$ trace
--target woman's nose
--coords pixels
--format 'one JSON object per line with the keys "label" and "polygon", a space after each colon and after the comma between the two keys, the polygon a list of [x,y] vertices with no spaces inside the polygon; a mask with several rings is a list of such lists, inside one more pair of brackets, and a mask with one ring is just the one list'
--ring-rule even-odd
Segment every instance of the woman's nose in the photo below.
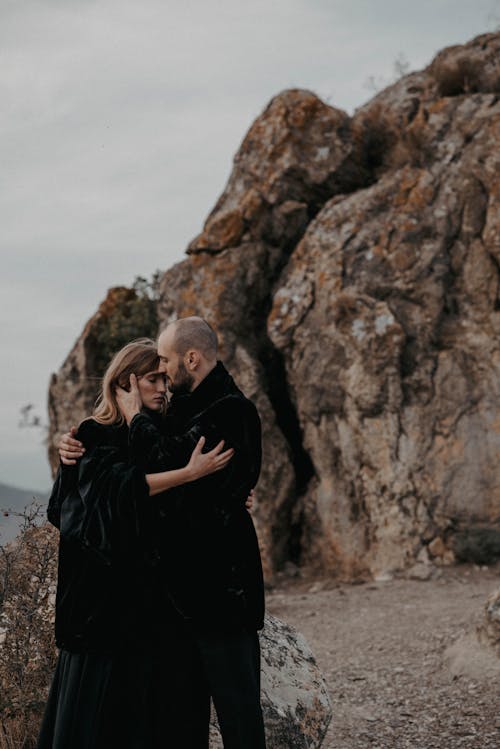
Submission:
{"label": "woman's nose", "polygon": [[157,382],[157,390],[162,393],[165,393],[167,389],[165,380],[163,378],[159,378]]}

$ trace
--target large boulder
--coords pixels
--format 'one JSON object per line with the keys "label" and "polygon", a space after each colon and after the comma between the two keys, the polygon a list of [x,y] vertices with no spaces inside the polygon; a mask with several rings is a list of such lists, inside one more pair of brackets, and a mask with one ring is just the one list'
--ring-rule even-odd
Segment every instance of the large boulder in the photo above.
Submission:
{"label": "large boulder", "polygon": [[[468,44],[445,49],[424,70],[405,76],[358,110],[353,117],[320,101],[310,91],[288,90],[275,97],[251,127],[235,158],[233,171],[201,234],[190,243],[187,259],[167,271],[161,282],[157,321],[159,329],[180,316],[200,313],[220,332],[221,357],[245,392],[256,402],[263,420],[264,465],[254,514],[268,579],[287,560],[347,579],[383,575],[413,564],[417,557],[449,564],[457,548],[453,538],[499,528],[500,486],[496,464],[500,444],[499,311],[500,226],[499,203],[500,76],[498,66],[500,33],[479,36]],[[86,330],[50,387],[51,439],[89,409],[90,397],[84,386],[101,343]]]}
{"label": "large boulder", "polygon": [[362,144],[356,134],[351,118],[345,112],[325,104],[312,92],[292,88],[276,96],[252,125],[234,159],[234,167],[226,187],[206,221],[202,232],[189,246],[189,252],[217,252],[223,249],[261,240],[282,248],[292,247],[301,236],[309,220],[332,195],[350,191],[367,182],[367,174],[362,155]]}
{"label": "large boulder", "polygon": [[330,200],[310,225],[278,281],[267,331],[284,358],[288,382],[317,479],[308,493],[304,515],[304,556],[320,569],[335,570],[349,578],[359,574],[380,574],[406,566],[419,552],[422,545],[470,524],[494,524],[500,507],[500,477],[498,473],[500,384],[499,314],[500,186],[500,152],[491,145],[500,142],[500,100],[489,93],[429,104],[427,118],[419,124],[427,156],[420,167],[408,165],[384,174],[374,185],[347,196]]}
{"label": "large boulder", "polygon": [[482,619],[474,629],[461,634],[444,652],[444,663],[455,678],[461,676],[481,682],[496,683],[500,678],[500,588],[489,596],[484,606]]}
{"label": "large boulder", "polygon": [[220,355],[244,391],[256,404],[263,420],[263,468],[259,484],[254,515],[267,577],[271,578],[273,568],[289,557],[297,556],[298,501],[312,474],[310,461],[303,449],[294,407],[290,400],[281,358],[266,335],[266,319],[271,303],[273,285],[311,218],[329,196],[354,189],[366,181],[366,170],[362,167],[359,140],[353,136],[350,118],[343,112],[326,105],[310,92],[290,89],[275,97],[249,130],[235,159],[234,168],[226,188],[207,220],[202,233],[189,245],[189,258],[168,271],[162,279],[159,309],[161,327],[179,317],[195,314],[204,316],[218,331],[221,347]]}
{"label": "large boulder", "polygon": [[[262,661],[262,704],[268,749],[319,749],[327,730],[332,717],[332,707],[326,684],[316,662],[309,646],[303,636],[291,626],[268,614],[260,637]],[[219,749],[222,744],[214,714],[211,733],[214,749]]]}
{"label": "large boulder", "polygon": [[155,302],[139,283],[133,288],[119,287],[111,288],[97,311],[87,323],[57,374],[52,375],[49,387],[48,402],[49,421],[48,448],[49,460],[54,473],[57,469],[59,461],[57,445],[61,436],[73,425],[78,425],[83,418],[89,416],[95,404],[103,374],[113,354],[127,342],[137,337],[155,337],[158,326],[158,321]]}
{"label": "large boulder", "polygon": [[500,661],[500,589],[491,594],[485,603],[483,620],[481,624],[478,628],[478,636],[480,641],[490,648]]}

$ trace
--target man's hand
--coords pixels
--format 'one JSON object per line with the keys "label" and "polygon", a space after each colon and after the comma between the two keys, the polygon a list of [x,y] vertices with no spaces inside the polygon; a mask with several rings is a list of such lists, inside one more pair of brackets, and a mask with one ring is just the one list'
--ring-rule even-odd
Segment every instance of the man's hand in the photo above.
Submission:
{"label": "man's hand", "polygon": [[82,443],[75,439],[74,438],[78,427],[72,426],[69,432],[64,434],[59,442],[58,449],[61,461],[65,465],[76,465],[78,459],[84,454],[85,450]]}
{"label": "man's hand", "polygon": [[248,497],[245,502],[245,505],[248,510],[251,510],[253,506],[255,496],[255,492],[252,488]]}
{"label": "man's hand", "polygon": [[117,403],[120,411],[129,426],[134,416],[141,412],[142,402],[137,382],[137,378],[135,374],[130,374],[130,391],[127,391],[121,387],[117,386],[115,391]]}

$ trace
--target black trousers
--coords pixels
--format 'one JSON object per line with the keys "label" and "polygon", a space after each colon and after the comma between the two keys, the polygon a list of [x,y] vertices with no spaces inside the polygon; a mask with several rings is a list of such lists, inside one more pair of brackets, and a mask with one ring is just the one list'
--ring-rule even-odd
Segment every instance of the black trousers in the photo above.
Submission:
{"label": "black trousers", "polygon": [[112,746],[130,749],[209,749],[210,696],[214,702],[225,749],[265,749],[264,729],[260,701],[260,653],[257,633],[203,634],[186,631],[183,635],[141,652],[131,651],[109,655],[104,654],[60,652],[36,749],[108,749]]}
{"label": "black trousers", "polygon": [[[224,749],[265,749],[266,745],[262,712],[260,702],[260,647],[257,632],[245,632],[225,634],[194,633],[192,640],[188,647],[194,647],[200,658],[188,659],[193,665],[193,672],[189,677],[189,688],[200,684],[200,708],[192,712],[191,720],[195,719],[195,715],[199,715],[200,725],[204,719],[202,705],[211,696],[216,710],[223,741]],[[185,749],[204,749],[208,745],[195,742],[191,744],[184,743]]]}

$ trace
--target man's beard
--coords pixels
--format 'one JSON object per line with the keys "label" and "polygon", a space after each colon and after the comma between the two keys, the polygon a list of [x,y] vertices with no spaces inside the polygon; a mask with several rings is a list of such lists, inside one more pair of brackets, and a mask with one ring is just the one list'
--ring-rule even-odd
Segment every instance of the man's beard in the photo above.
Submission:
{"label": "man's beard", "polygon": [[171,393],[179,395],[191,392],[194,381],[194,377],[187,370],[182,360],[179,364],[175,379],[170,380],[169,389]]}

